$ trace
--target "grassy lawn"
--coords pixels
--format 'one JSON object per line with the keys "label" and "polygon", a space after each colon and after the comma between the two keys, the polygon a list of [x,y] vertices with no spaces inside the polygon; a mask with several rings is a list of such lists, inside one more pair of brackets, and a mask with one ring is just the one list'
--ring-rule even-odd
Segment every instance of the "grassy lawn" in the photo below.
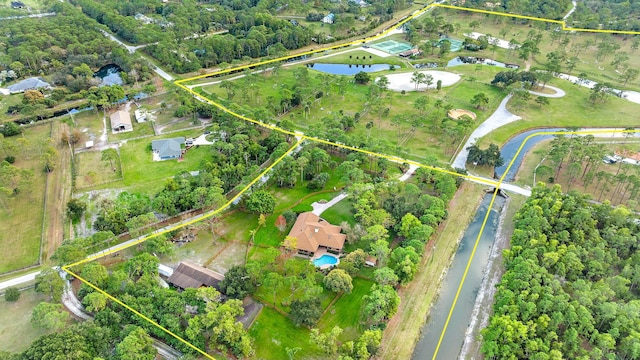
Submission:
{"label": "grassy lawn", "polygon": [[450,260],[457,249],[457,245],[467,225],[472,219],[483,193],[483,186],[468,182],[464,182],[449,205],[448,210],[448,218],[441,225],[437,233],[426,246],[422,262],[414,279],[408,286],[399,290],[401,301],[398,312],[391,320],[385,330],[381,347],[378,353],[379,359],[409,359],[419,338],[421,329],[432,304],[438,292],[442,273],[449,265]]}
{"label": "grassy lawn", "polygon": [[502,144],[515,134],[531,128],[544,127],[561,127],[565,126],[588,127],[617,127],[638,126],[637,114],[640,110],[640,105],[626,100],[611,96],[607,103],[594,105],[588,100],[590,90],[586,88],[572,84],[567,81],[555,79],[551,84],[566,91],[566,96],[555,99],[549,99],[550,103],[548,106],[539,106],[532,100],[521,109],[514,109],[511,103],[507,106],[511,112],[522,117],[522,120],[506,125],[492,132],[480,140],[481,147],[486,147],[491,142]]}
{"label": "grassy lawn", "polygon": [[361,334],[364,329],[360,326],[362,302],[363,302],[363,296],[367,294],[374,283],[371,281],[359,278],[353,278],[353,291],[349,294],[344,294],[331,306],[327,310],[319,322],[318,327],[322,332],[329,332],[334,326],[338,326],[344,330],[339,339],[343,342],[354,340]]}
{"label": "grassy lawn", "polygon": [[[84,141],[88,141],[91,136],[93,136],[97,139],[93,141],[98,141],[102,134],[104,125],[103,120],[103,113],[89,110],[81,112],[73,116],[73,120],[75,120],[75,124],[78,129],[85,135],[83,139],[75,146],[78,148],[83,148],[85,145]],[[109,126],[109,120],[107,119],[106,125]],[[110,133],[106,133],[109,135]]]}
{"label": "grassy lawn", "polygon": [[11,116],[7,114],[7,109],[12,106],[22,103],[23,94],[11,94],[13,95],[2,96],[2,98],[0,101],[0,123],[2,123],[12,119],[18,118],[20,116]]}
{"label": "grassy lawn", "polygon": [[17,144],[16,161],[13,165],[21,169],[28,169],[33,170],[34,176],[28,191],[24,191],[15,196],[0,198],[0,251],[3,255],[0,259],[0,273],[15,270],[36,264],[38,260],[41,239],[44,205],[43,201],[44,197],[46,176],[43,171],[41,162],[37,152],[33,147],[44,142],[50,135],[51,124],[43,124],[24,129],[24,137],[16,136],[7,138],[3,141]]}
{"label": "grassy lawn", "polygon": [[[477,114],[476,125],[485,120],[493,111],[505,95],[502,90],[487,84],[499,70],[493,67],[460,66],[449,70],[462,75],[463,80],[440,91],[408,92],[406,94],[387,92],[382,100],[383,107],[389,107],[389,113],[386,117],[371,108],[368,86],[355,84],[351,79],[344,85],[344,95],[341,95],[337,85],[339,76],[331,75],[310,71],[310,87],[325,89],[326,95],[319,99],[314,100],[307,113],[300,107],[294,108],[278,119],[290,119],[296,129],[313,135],[313,130],[319,128],[329,119],[337,119],[345,115],[353,116],[357,113],[364,114],[349,132],[351,136],[362,139],[365,143],[372,139],[382,143],[382,152],[395,154],[398,142],[409,133],[412,126],[412,119],[419,116],[412,106],[418,97],[426,97],[429,102],[424,116],[444,111],[435,108],[436,100],[440,100],[454,108],[472,109]],[[260,76],[256,78],[256,96],[245,95],[246,79],[235,80],[238,89],[236,95],[229,102],[226,89],[220,88],[219,84],[206,86],[202,89],[210,98],[215,99],[243,113],[261,108],[265,111],[260,119],[274,121],[271,110],[266,110],[265,105],[281,102],[281,84],[291,85],[295,83],[294,68],[287,67],[280,70],[279,75]],[[434,131],[430,120],[425,119],[415,128],[415,132],[404,139],[401,149],[410,159],[421,160],[428,154],[447,161],[453,149],[443,146],[442,134]],[[474,109],[470,101],[478,92],[484,92],[491,100],[484,110]],[[399,115],[401,122],[396,126],[390,120]],[[365,127],[370,121],[375,125],[371,130]]]}
{"label": "grassy lawn", "polygon": [[45,329],[34,327],[30,322],[32,311],[38,303],[45,300],[46,296],[37,293],[31,289],[30,290],[22,291],[20,299],[16,302],[6,302],[4,297],[0,298],[0,314],[2,314],[0,322],[0,351],[7,351],[17,353],[26,350],[31,343],[39,337],[48,333]]}
{"label": "grassy lawn", "polygon": [[344,220],[353,226],[356,222],[354,216],[355,210],[352,204],[348,199],[344,199],[322,213],[321,217],[333,224],[340,225]]}
{"label": "grassy lawn", "polygon": [[[459,25],[459,30],[451,35],[462,39],[464,33],[474,31],[486,34],[491,34],[496,37],[509,41],[514,38],[520,43],[526,40],[528,32],[547,25],[543,22],[536,21],[524,23],[517,22],[503,16],[493,16],[453,10],[437,9],[437,13],[442,14],[447,21]],[[571,74],[576,75],[582,72],[588,73],[588,79],[600,82],[609,82],[620,88],[623,85],[620,76],[610,64],[613,59],[613,54],[607,54],[601,61],[596,61],[597,46],[593,45],[579,53],[577,64]],[[620,35],[562,31],[561,39],[566,38],[570,41],[566,48],[569,53],[568,57],[572,57],[574,53],[569,50],[574,46],[589,41],[596,44],[602,41],[617,43],[621,47],[616,53],[625,52],[630,55],[628,63],[631,69],[640,67],[640,59],[631,48],[632,42],[629,38]],[[539,46],[541,53],[533,58],[531,65],[535,67],[541,67],[547,62],[546,54],[562,47],[559,40],[553,41],[550,34],[557,25],[550,25],[550,30],[542,31],[543,38]],[[511,62],[522,63],[515,52],[510,55],[507,49],[498,49],[495,59]],[[640,89],[640,79],[636,79],[623,86],[630,89]],[[479,21],[479,26],[472,31],[468,25],[475,20]],[[488,56],[491,46],[487,50],[476,53],[480,56]],[[506,36],[499,35],[502,29],[506,29]],[[562,66],[561,71],[567,72],[566,66]],[[504,55],[511,56],[510,60]]]}
{"label": "grassy lawn", "polygon": [[[115,141],[129,139],[137,137],[150,135],[154,135],[153,126],[151,122],[138,123],[133,120],[133,131],[118,133],[113,134],[109,128],[108,133],[109,141]],[[109,119],[107,119],[107,123],[109,124]]]}
{"label": "grassy lawn", "polygon": [[101,161],[102,151],[87,151],[78,153],[75,156],[76,183],[76,187],[80,189],[98,184],[101,184],[118,180],[122,178],[120,159],[119,158],[114,161],[112,168],[109,161]]}
{"label": "grassy lawn", "polygon": [[309,343],[309,329],[302,327],[298,327],[287,317],[268,307],[264,307],[250,329],[249,333],[255,340],[254,346],[256,350],[255,359],[270,359],[279,360],[287,358],[286,348],[302,348],[298,357],[308,359],[317,359],[324,358],[323,354],[319,348]]}
{"label": "grassy lawn", "polygon": [[[173,176],[183,171],[190,171],[199,170],[201,161],[209,157],[211,149],[207,146],[194,147],[185,154],[183,161],[171,160],[154,162],[152,159],[152,154],[150,149],[151,141],[155,139],[169,138],[181,136],[190,137],[200,135],[199,131],[192,130],[181,133],[176,133],[150,138],[139,139],[127,142],[120,147],[120,157],[122,164],[124,179],[107,185],[110,188],[125,187],[133,191],[148,194],[153,194],[159,190],[164,184],[164,180]],[[104,185],[98,188],[106,188]]]}
{"label": "grassy lawn", "polygon": [[[351,64],[384,64],[399,65],[404,68],[407,67],[405,62],[404,62],[397,57],[392,56],[386,57],[381,57],[370,53],[364,50],[355,50],[342,53],[338,53],[334,55],[311,61],[317,63],[328,63]],[[316,56],[323,56],[320,54]]]}

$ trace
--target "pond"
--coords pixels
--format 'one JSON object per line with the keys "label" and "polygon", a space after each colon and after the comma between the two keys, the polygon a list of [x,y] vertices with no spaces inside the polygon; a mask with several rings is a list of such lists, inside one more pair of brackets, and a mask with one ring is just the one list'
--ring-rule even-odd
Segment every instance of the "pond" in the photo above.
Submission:
{"label": "pond", "polygon": [[94,77],[100,78],[101,82],[100,86],[123,85],[123,80],[119,73],[123,71],[119,66],[113,64],[108,65],[104,66],[94,73]]}
{"label": "pond", "polygon": [[490,59],[485,58],[471,57],[456,57],[448,62],[446,66],[450,67],[469,64],[481,64],[499,67],[516,69],[520,67],[515,64],[509,64]]}
{"label": "pond", "polygon": [[307,65],[307,67],[321,72],[337,75],[354,75],[360,72],[376,72],[380,71],[389,70],[393,68],[399,68],[400,66],[388,64],[343,64],[321,63],[312,63]]}
{"label": "pond", "polygon": [[482,281],[484,273],[497,232],[499,220],[499,215],[505,199],[500,196],[496,197],[493,209],[488,209],[493,194],[486,194],[471,223],[467,228],[461,241],[451,265],[446,274],[436,302],[431,309],[428,320],[422,329],[422,335],[414,351],[412,359],[417,360],[432,359],[458,288],[487,212],[490,211],[489,218],[479,241],[477,249],[472,261],[442,342],[438,350],[437,359],[457,359],[465,338],[465,334],[471,318],[473,309]]}

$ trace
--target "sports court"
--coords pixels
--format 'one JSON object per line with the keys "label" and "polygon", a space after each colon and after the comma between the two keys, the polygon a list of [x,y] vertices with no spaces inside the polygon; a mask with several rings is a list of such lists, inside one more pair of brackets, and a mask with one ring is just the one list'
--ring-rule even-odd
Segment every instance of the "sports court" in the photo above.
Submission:
{"label": "sports court", "polygon": [[410,44],[393,40],[387,40],[382,42],[370,45],[371,47],[391,54],[396,54],[407,51],[413,48]]}
{"label": "sports court", "polygon": [[462,47],[463,45],[463,41],[446,37],[442,37],[439,42],[443,41],[444,40],[448,40],[451,44],[450,51],[453,52],[459,51]]}

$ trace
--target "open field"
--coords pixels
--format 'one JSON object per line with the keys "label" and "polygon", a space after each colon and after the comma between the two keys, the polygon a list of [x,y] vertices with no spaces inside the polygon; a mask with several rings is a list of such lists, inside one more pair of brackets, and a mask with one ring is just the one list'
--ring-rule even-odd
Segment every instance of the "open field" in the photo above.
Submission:
{"label": "open field", "polygon": [[75,154],[76,187],[79,189],[90,187],[97,184],[101,184],[117,180],[122,178],[120,158],[115,159],[112,167],[109,161],[101,159],[102,155],[102,151],[88,151]]}
{"label": "open field", "polygon": [[[150,148],[152,140],[182,136],[191,137],[201,134],[201,131],[193,130],[189,131],[128,141],[120,146],[119,150],[124,179],[104,186],[99,186],[96,188],[127,188],[131,191],[139,192],[147,194],[153,194],[164,185],[164,179],[170,178],[183,171],[190,171],[199,170],[201,161],[207,157],[211,150],[209,146],[192,147],[185,155],[183,161],[172,160],[153,162]],[[144,122],[143,126],[148,125]]]}
{"label": "open field", "polygon": [[[399,291],[401,302],[397,313],[389,322],[384,332],[382,344],[376,359],[410,359],[430,308],[437,295],[442,275],[447,268],[457,248],[458,243],[466,228],[466,225],[470,222],[483,195],[483,186],[465,181],[450,203],[448,218],[440,225],[437,235],[432,238],[426,246],[422,261],[412,282],[407,286]],[[412,342],[406,340],[412,338]]]}
{"label": "open field", "polygon": [[566,96],[555,99],[549,99],[550,104],[546,106],[540,106],[532,100],[520,109],[514,109],[511,101],[507,106],[512,113],[519,115],[523,119],[502,127],[490,133],[479,141],[480,147],[485,147],[491,142],[503,144],[513,135],[526,129],[542,127],[561,127],[565,126],[584,127],[626,127],[638,125],[637,114],[640,109],[640,105],[611,95],[607,103],[593,105],[588,99],[590,90],[564,80],[554,79],[551,84],[566,91]]}
{"label": "open field", "polygon": [[[411,159],[421,160],[428,154],[444,160],[448,160],[452,146],[442,146],[443,135],[433,129],[438,127],[433,121],[441,121],[440,104],[449,104],[454,108],[473,109],[470,101],[476,93],[483,92],[489,97],[489,103],[482,110],[474,109],[477,115],[476,124],[480,123],[488,117],[498,105],[504,95],[503,90],[487,84],[499,70],[489,66],[461,66],[448,70],[462,76],[462,81],[440,91],[408,92],[404,94],[388,91],[379,99],[379,108],[389,108],[388,114],[373,107],[368,86],[352,83],[353,76],[345,76],[345,82],[340,83],[341,76],[332,75],[309,71],[309,87],[317,89],[324,89],[326,95],[319,99],[314,100],[306,111],[300,106],[291,109],[278,119],[291,121],[294,128],[311,135],[327,121],[342,118],[342,114],[351,116],[362,115],[348,134],[366,143],[377,141],[380,152],[395,153],[397,141],[403,141],[402,149]],[[234,103],[246,112],[262,108],[260,115],[255,117],[262,120],[272,118],[272,111],[268,106],[280,103],[282,85],[292,86],[295,82],[294,74],[296,67],[280,69],[277,76],[255,76],[255,94],[262,94],[253,96],[248,93],[245,78],[232,81],[240,88],[230,102],[226,91],[217,84],[204,87],[204,91],[225,104]],[[421,97],[426,97],[429,103],[421,116],[414,108],[414,102]],[[381,71],[373,76],[398,72]],[[368,122],[373,122],[373,129],[365,128]],[[411,118],[419,118],[419,124],[412,123]],[[415,126],[415,133],[407,136],[411,131]],[[399,123],[392,122],[392,119],[400,119]]]}
{"label": "open field", "polygon": [[21,291],[21,298],[16,302],[6,302],[3,296],[0,299],[0,314],[2,314],[0,322],[0,351],[7,351],[15,353],[23,351],[35,340],[49,331],[34,327],[30,321],[33,308],[39,303],[46,300],[46,295],[36,293],[33,289]]}
{"label": "open field", "polygon": [[27,190],[22,192],[15,196],[5,197],[0,198],[0,251],[3,255],[0,259],[0,273],[10,271],[37,264],[38,260],[42,233],[42,226],[44,206],[44,197],[46,176],[43,171],[41,163],[36,147],[43,143],[49,138],[51,131],[51,124],[42,124],[24,129],[24,137],[16,136],[7,138],[3,141],[17,144],[18,148],[15,152],[16,158],[15,166],[21,169],[29,169],[33,171],[33,179]]}
{"label": "open field", "polygon": [[271,308],[265,306],[250,329],[249,333],[255,339],[256,359],[271,359],[278,360],[287,358],[287,348],[292,349],[297,347],[305,349],[304,356],[305,359],[319,359],[324,358],[323,354],[318,347],[314,346],[309,343],[309,336],[310,332],[307,328],[301,327],[297,327],[290,319]]}
{"label": "open field", "polygon": [[360,278],[353,278],[353,291],[349,294],[342,294],[336,302],[328,308],[318,324],[318,328],[323,332],[329,332],[334,326],[338,326],[344,330],[339,339],[343,342],[355,340],[365,329],[360,324],[362,317],[361,313],[363,302],[363,297],[367,294],[374,282]]}

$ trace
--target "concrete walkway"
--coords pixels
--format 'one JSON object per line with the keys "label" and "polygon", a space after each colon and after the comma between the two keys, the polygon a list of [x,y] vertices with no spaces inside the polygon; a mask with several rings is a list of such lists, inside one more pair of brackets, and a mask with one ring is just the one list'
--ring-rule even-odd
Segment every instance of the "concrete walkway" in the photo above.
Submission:
{"label": "concrete walkway", "polygon": [[465,169],[468,156],[468,152],[467,148],[469,147],[482,137],[488,134],[492,131],[498,128],[521,119],[521,117],[511,113],[505,108],[512,95],[511,94],[504,98],[494,113],[477,128],[471,134],[461,150],[459,152],[452,163],[452,167],[456,168]]}
{"label": "concrete walkway", "polygon": [[533,95],[551,98],[560,98],[565,96],[566,95],[565,91],[556,87],[548,85],[543,86],[547,88],[554,90],[555,92],[554,94],[544,93],[529,90],[529,93],[533,94]]}
{"label": "concrete walkway", "polygon": [[15,278],[0,282],[0,294],[7,288],[12,287],[19,287],[24,284],[30,282],[35,281],[36,276],[37,276],[42,272],[38,270]]}
{"label": "concrete walkway", "polygon": [[572,8],[563,18],[563,20],[567,20],[571,14],[575,11],[577,6],[577,2],[574,0],[572,2]]}

